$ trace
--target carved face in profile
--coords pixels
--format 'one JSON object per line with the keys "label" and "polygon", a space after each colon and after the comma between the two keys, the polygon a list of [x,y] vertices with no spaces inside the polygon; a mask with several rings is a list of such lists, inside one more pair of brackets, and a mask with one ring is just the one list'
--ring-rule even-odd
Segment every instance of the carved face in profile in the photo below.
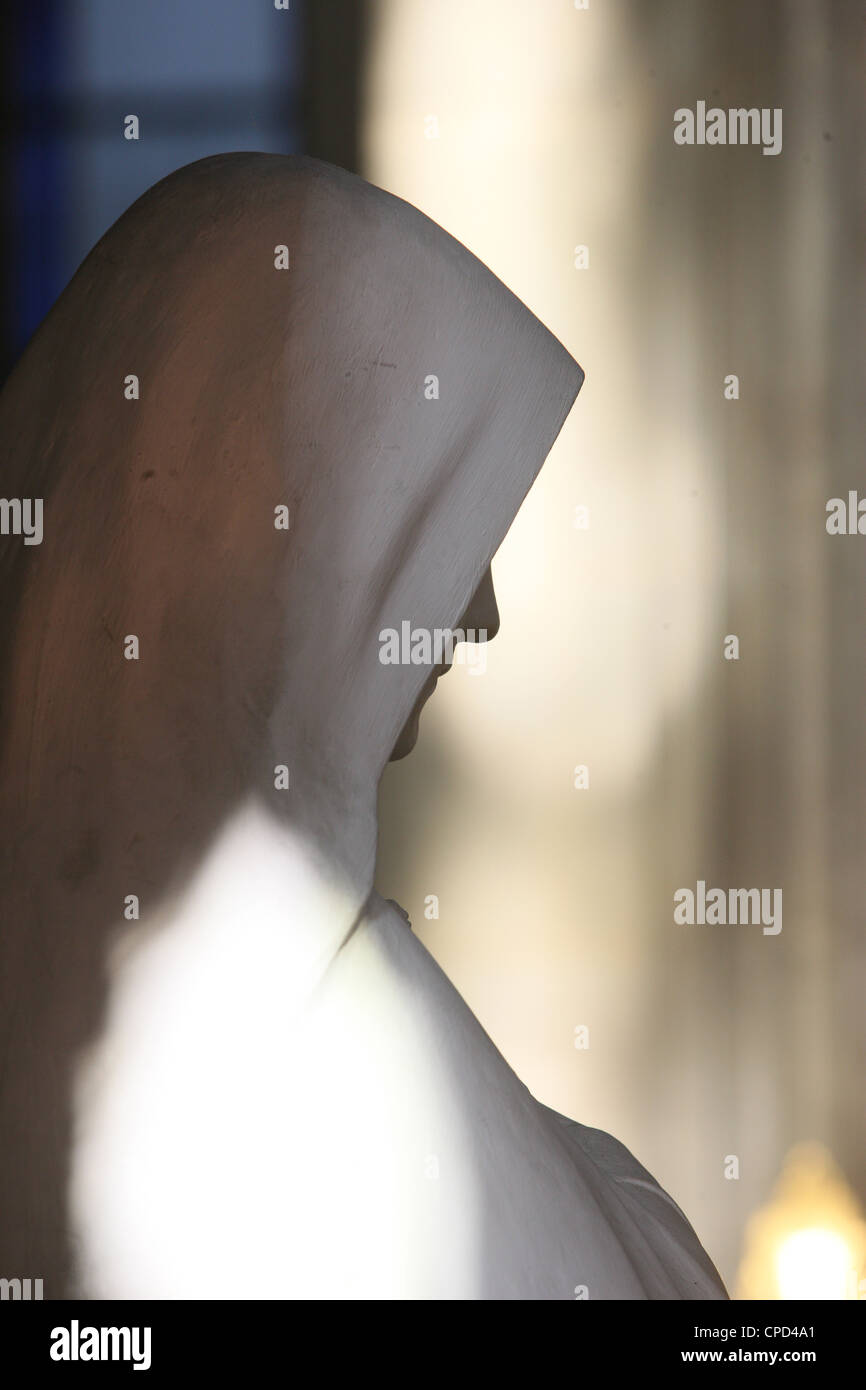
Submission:
{"label": "carved face in profile", "polygon": [[[488,567],[457,626],[464,632],[475,634],[484,634],[484,640],[491,641],[497,634],[500,622],[491,569]],[[434,666],[423,686],[390,756],[390,761],[397,761],[407,756],[414,747],[418,737],[421,712],[434,691],[440,677],[449,671],[452,663],[449,659]]]}

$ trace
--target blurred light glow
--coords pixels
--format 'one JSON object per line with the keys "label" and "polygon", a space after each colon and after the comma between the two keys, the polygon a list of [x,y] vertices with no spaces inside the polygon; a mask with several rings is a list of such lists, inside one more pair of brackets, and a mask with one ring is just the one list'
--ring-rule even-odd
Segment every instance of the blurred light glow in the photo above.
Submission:
{"label": "blurred light glow", "polygon": [[811,1227],[794,1232],[783,1240],[776,1253],[776,1277],[780,1299],[845,1299],[848,1295],[849,1273],[854,1267],[854,1255],[850,1245],[839,1232],[821,1227]]}
{"label": "blurred light glow", "polygon": [[769,1202],[750,1217],[746,1230],[743,1256],[736,1295],[744,1299],[858,1299],[866,1295],[866,1227],[857,1200],[828,1150],[815,1142],[796,1146],[789,1154]]}

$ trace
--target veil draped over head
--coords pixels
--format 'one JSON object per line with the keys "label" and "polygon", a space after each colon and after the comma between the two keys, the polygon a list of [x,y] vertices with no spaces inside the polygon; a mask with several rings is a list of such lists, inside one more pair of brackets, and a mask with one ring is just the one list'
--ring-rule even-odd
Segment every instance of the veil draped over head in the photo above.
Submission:
{"label": "veil draped over head", "polygon": [[413,207],[351,175],[309,159],[239,153],[199,161],[145,193],[96,246],[37,333],[0,397],[0,489],[5,497],[44,499],[42,545],[3,540],[0,1018],[1,1272],[46,1278],[46,1296],[430,1296],[591,1297],[724,1297],[717,1275],[679,1210],[621,1146],[536,1104],[397,913],[373,894],[376,784],[430,666],[381,664],[380,631],[455,627],[552,444],[583,380],[581,369],[536,318],[469,252]]}

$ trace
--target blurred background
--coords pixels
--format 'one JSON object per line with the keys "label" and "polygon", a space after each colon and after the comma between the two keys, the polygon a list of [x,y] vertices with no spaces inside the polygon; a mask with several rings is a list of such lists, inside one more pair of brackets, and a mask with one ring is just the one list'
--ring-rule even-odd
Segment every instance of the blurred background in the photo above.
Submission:
{"label": "blurred background", "polygon": [[[464,242],[560,337],[588,374],[576,407],[493,566],[503,624],[482,679],[457,666],[423,716],[419,747],[382,780],[379,888],[406,906],[416,930],[538,1099],[623,1141],[681,1204],[736,1296],[866,1298],[866,1032],[865,615],[866,539],[826,534],[826,501],[866,487],[863,331],[866,324],[866,7],[856,0],[378,0],[31,0],[3,18],[1,371],[5,374],[90,247],[138,194],[182,163],[227,149],[305,152],[352,169],[417,205]],[[783,109],[783,148],[676,146],[673,111],[697,104]],[[783,889],[783,927],[674,925],[673,892],[701,880],[709,886]],[[739,637],[739,659],[724,659],[728,636]],[[139,139],[125,139],[128,115],[138,116]]]}

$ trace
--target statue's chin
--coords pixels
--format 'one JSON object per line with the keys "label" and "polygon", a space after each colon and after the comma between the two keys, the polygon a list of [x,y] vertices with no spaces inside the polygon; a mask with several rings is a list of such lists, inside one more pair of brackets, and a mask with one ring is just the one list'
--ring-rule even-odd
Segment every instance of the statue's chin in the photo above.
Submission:
{"label": "statue's chin", "polygon": [[393,748],[389,761],[397,761],[407,756],[413,749],[418,739],[420,718],[422,710],[436,688],[440,676],[445,668],[437,667],[431,671],[409,716]]}
{"label": "statue's chin", "polygon": [[399,761],[406,757],[414,748],[418,738],[421,708],[422,700],[413,709],[400,734],[389,757],[389,761]]}
{"label": "statue's chin", "polygon": [[406,757],[412,750],[417,742],[418,732],[418,718],[414,714],[404,727],[389,757],[390,762],[399,761]]}

